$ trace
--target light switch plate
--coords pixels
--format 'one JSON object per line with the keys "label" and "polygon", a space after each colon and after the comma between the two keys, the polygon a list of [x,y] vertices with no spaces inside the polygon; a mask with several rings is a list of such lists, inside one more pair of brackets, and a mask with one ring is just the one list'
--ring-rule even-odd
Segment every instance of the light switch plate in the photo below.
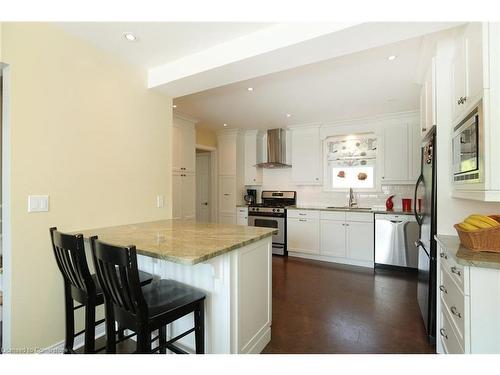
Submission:
{"label": "light switch plate", "polygon": [[28,198],[28,212],[48,212],[49,210],[49,196],[47,195],[29,195]]}
{"label": "light switch plate", "polygon": [[162,195],[157,195],[157,208],[163,208],[164,206],[164,196]]}

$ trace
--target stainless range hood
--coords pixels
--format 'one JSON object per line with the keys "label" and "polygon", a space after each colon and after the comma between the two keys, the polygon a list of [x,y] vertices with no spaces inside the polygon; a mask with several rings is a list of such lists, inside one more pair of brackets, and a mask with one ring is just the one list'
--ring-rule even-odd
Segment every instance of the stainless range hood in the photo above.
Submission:
{"label": "stainless range hood", "polygon": [[256,167],[263,168],[287,168],[292,166],[287,164],[286,163],[286,140],[285,131],[282,129],[271,129],[267,131],[267,162],[257,164]]}

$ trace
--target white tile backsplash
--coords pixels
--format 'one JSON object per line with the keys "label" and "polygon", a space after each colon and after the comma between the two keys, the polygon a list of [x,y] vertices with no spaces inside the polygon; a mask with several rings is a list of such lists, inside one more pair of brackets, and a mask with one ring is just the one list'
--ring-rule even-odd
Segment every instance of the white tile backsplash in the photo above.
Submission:
{"label": "white tile backsplash", "polygon": [[[263,186],[257,187],[259,197],[262,190],[292,190],[297,191],[297,205],[324,206],[342,206],[347,204],[348,200],[348,193],[340,192],[329,192],[323,191],[323,186],[300,186],[294,185],[291,181],[291,168],[286,168],[282,169],[263,169]],[[413,199],[414,193],[414,185],[384,185],[381,192],[367,192],[365,193],[354,190],[358,204],[360,207],[385,208],[385,200],[391,195],[396,195],[393,199],[394,205],[394,209],[400,209],[402,206],[401,198],[409,198]]]}

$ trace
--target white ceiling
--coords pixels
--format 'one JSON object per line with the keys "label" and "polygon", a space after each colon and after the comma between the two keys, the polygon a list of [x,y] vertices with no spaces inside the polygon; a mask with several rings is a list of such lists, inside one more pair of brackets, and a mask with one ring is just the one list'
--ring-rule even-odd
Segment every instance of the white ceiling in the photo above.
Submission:
{"label": "white ceiling", "polygon": [[[70,34],[81,38],[107,51],[146,69],[175,60],[236,38],[264,29],[274,24],[268,23],[205,22],[74,22],[62,22],[57,24]],[[122,37],[124,32],[131,32],[138,37],[138,42],[129,42]]]}
{"label": "white ceiling", "polygon": [[[264,76],[212,89],[175,99],[176,111],[187,114],[201,121],[198,125],[216,130],[222,129],[224,123],[228,123],[228,128],[261,129],[284,127],[288,125],[342,120],[402,111],[414,110],[419,107],[419,95],[420,87],[415,81],[417,66],[421,52],[422,36],[404,41]],[[389,55],[398,56],[393,62],[386,59]],[[254,92],[246,91],[248,87],[254,87]],[[287,113],[292,114],[290,118],[285,117]]]}

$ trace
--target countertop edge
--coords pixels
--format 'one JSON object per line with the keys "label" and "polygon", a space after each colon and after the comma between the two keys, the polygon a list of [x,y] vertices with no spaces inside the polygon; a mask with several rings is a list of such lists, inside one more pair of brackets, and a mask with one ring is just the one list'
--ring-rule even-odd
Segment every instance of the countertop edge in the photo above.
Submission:
{"label": "countertop edge", "polygon": [[327,207],[307,206],[287,206],[286,209],[289,210],[301,210],[324,211],[347,212],[358,212],[362,213],[381,214],[405,215],[409,215],[413,216],[415,212],[409,212],[398,210],[391,211],[383,210],[372,209],[368,210],[355,208],[331,208]]}
{"label": "countertop edge", "polygon": [[437,234],[436,233],[435,238],[438,244],[446,250],[453,258],[457,263],[463,266],[494,269],[500,270],[500,253],[470,250],[461,245],[458,236]]}

